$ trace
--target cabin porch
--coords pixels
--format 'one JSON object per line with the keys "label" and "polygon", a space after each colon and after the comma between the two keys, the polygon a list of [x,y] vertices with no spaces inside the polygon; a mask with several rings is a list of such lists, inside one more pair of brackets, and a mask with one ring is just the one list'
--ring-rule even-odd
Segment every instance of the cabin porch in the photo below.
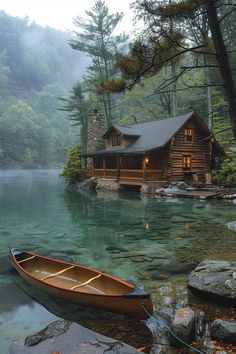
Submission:
{"label": "cabin porch", "polygon": [[153,181],[163,181],[163,171],[162,166],[158,165],[157,161],[151,158],[151,156],[110,156],[102,157],[96,157],[92,159],[92,165],[90,169],[92,175],[99,178],[108,179],[112,179],[116,180],[120,185],[124,184],[141,185],[146,182]]}

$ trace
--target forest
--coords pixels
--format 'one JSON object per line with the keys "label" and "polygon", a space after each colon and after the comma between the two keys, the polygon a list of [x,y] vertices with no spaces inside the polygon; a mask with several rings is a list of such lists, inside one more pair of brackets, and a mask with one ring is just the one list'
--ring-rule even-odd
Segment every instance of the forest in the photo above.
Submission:
{"label": "forest", "polygon": [[117,35],[115,30],[123,15],[122,13],[111,14],[105,2],[97,0],[91,9],[86,12],[87,18],[77,17],[75,23],[78,29],[76,40],[70,40],[71,47],[87,54],[92,64],[88,66],[85,78],[73,86],[70,97],[64,101],[64,109],[68,111],[73,121],[82,128],[82,148],[86,150],[86,120],[88,107],[95,107],[106,117],[108,126],[114,122],[125,124],[176,116],[194,110],[202,116],[209,128],[215,133],[218,140],[227,148],[235,144],[236,132],[236,104],[235,77],[236,60],[235,49],[235,4],[227,1],[200,0],[192,1],[164,1],[139,0],[130,4],[134,11],[135,35],[129,36],[124,33]]}
{"label": "forest", "polygon": [[68,149],[76,144],[81,144],[84,151],[86,147],[87,131],[87,117],[96,109],[106,117],[108,125],[114,123],[125,124],[176,116],[193,110],[197,111],[216,135],[217,139],[227,148],[235,145],[236,128],[236,101],[235,78],[236,59],[235,44],[235,4],[227,1],[199,1],[163,1],[139,0],[131,4],[134,11],[135,35],[127,33],[117,33],[116,28],[123,17],[123,13],[111,13],[105,1],[95,0],[93,6],[87,10],[84,17],[75,16],[76,33],[64,33],[48,27],[44,28],[25,19],[14,18],[1,11],[0,16],[0,75],[1,79],[0,128],[0,165],[30,167],[54,166],[65,161]]}
{"label": "forest", "polygon": [[0,15],[0,78],[1,82],[0,93],[0,164],[1,168],[12,167],[51,167],[60,165],[66,160],[68,149],[78,138],[78,131],[73,131],[67,114],[59,110],[61,104],[59,98],[67,95],[71,85],[82,77],[86,69],[86,57],[79,52],[72,51],[68,44],[71,34],[62,32],[48,27],[42,27],[28,20],[10,16],[1,10]]}

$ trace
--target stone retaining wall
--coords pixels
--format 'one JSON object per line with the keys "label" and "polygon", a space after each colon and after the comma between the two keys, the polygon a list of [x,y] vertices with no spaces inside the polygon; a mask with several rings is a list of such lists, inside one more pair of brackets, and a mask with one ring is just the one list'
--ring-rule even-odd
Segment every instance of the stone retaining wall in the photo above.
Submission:
{"label": "stone retaining wall", "polygon": [[99,178],[98,181],[96,188],[98,190],[107,191],[107,192],[111,191],[114,192],[119,191],[123,188],[122,187],[116,180],[109,179],[105,179]]}

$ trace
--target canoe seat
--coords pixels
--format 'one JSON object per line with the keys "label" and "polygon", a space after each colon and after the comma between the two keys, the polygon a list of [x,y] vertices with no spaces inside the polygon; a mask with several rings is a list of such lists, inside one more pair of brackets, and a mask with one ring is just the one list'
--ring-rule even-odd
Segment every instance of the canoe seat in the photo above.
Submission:
{"label": "canoe seat", "polygon": [[22,260],[18,261],[18,263],[22,263],[31,259],[35,258],[35,256],[31,256]]}
{"label": "canoe seat", "polygon": [[43,281],[49,278],[54,277],[55,277],[62,274],[68,270],[73,268],[76,266],[74,265],[69,267],[68,267],[62,270],[48,275],[42,278],[41,277],[41,281]]}
{"label": "canoe seat", "polygon": [[79,287],[82,287],[89,284],[89,283],[98,278],[102,275],[100,274],[99,274],[96,276],[91,278],[83,283],[76,285],[70,288],[70,290],[73,290]]}

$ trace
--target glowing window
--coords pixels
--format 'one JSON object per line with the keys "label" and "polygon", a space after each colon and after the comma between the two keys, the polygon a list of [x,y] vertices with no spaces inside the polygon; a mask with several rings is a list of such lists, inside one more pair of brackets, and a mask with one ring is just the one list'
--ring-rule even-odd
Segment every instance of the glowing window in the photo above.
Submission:
{"label": "glowing window", "polygon": [[190,168],[192,163],[192,159],[191,155],[183,155],[182,162],[184,168]]}
{"label": "glowing window", "polygon": [[191,128],[185,128],[184,131],[184,141],[187,142],[192,142],[193,140],[193,129]]}

